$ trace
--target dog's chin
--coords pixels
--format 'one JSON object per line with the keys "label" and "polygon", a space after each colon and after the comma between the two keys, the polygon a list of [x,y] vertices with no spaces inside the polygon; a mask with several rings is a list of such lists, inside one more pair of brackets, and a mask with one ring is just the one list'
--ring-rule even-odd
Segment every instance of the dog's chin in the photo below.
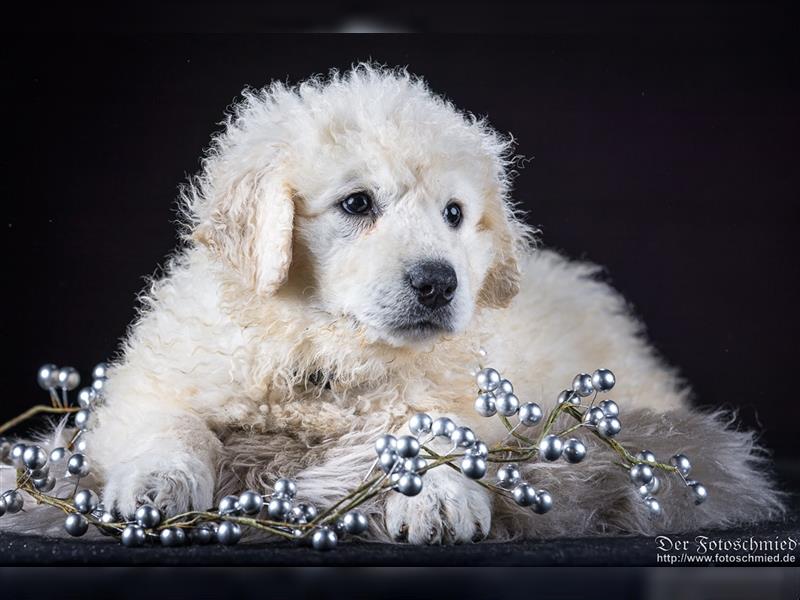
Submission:
{"label": "dog's chin", "polygon": [[453,332],[453,329],[449,325],[427,320],[423,320],[394,327],[390,330],[391,336],[402,338],[414,342],[424,342]]}
{"label": "dog's chin", "polygon": [[368,341],[382,343],[397,347],[411,347],[427,346],[438,341],[442,338],[458,333],[461,329],[462,324],[458,314],[454,314],[451,310],[428,313],[417,311],[408,311],[401,315],[369,315],[365,318],[359,318],[351,313],[350,317],[355,325],[363,327]]}
{"label": "dog's chin", "polygon": [[382,327],[375,332],[380,340],[396,347],[412,347],[434,343],[443,337],[455,332],[454,327],[449,323],[444,323],[433,320],[422,319],[414,321]]}

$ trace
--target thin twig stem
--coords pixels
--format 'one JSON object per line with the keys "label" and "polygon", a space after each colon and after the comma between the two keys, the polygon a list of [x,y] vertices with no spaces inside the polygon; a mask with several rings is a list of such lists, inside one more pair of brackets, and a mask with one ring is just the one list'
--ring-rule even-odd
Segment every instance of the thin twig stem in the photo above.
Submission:
{"label": "thin twig stem", "polygon": [[58,414],[74,413],[81,409],[77,407],[57,407],[46,405],[36,405],[8,421],[0,425],[0,434],[5,432],[36,415],[41,413]]}

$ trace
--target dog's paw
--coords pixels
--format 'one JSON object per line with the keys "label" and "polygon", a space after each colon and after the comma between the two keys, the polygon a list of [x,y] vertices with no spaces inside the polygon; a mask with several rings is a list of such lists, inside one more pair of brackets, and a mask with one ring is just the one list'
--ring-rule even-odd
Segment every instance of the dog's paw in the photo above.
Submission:
{"label": "dog's paw", "polygon": [[204,466],[188,471],[178,467],[170,468],[160,465],[156,468],[152,465],[128,465],[116,468],[107,476],[102,495],[102,501],[107,510],[113,510],[126,518],[133,515],[137,507],[145,503],[151,503],[160,509],[163,515],[173,515],[192,510],[206,510],[212,506],[213,501],[214,479],[211,470]]}
{"label": "dog's paw", "polygon": [[386,502],[385,522],[388,532],[397,541],[405,541],[415,544],[461,543],[480,540],[488,535],[491,524],[491,497],[487,491],[458,472],[448,469],[438,469],[427,472],[423,477],[423,489],[417,496],[407,497],[393,491]]}

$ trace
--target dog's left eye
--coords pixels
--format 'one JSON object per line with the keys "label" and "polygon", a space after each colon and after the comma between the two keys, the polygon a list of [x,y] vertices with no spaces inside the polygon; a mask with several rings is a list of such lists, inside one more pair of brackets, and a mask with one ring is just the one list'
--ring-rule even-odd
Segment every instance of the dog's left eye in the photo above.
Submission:
{"label": "dog's left eye", "polygon": [[449,202],[445,208],[443,215],[446,221],[451,227],[455,228],[459,226],[463,218],[463,213],[460,205],[456,202]]}
{"label": "dog's left eye", "polygon": [[362,215],[368,212],[372,207],[372,198],[365,192],[356,192],[345,198],[340,204],[342,209],[349,214],[354,215]]}

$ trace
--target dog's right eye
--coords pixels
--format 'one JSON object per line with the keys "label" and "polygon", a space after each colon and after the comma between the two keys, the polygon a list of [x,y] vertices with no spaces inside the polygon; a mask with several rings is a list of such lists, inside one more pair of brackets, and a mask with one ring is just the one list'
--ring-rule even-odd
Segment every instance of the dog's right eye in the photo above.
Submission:
{"label": "dog's right eye", "polygon": [[362,215],[370,211],[372,207],[372,198],[365,192],[356,192],[346,197],[340,204],[343,210],[349,214],[354,215]]}

